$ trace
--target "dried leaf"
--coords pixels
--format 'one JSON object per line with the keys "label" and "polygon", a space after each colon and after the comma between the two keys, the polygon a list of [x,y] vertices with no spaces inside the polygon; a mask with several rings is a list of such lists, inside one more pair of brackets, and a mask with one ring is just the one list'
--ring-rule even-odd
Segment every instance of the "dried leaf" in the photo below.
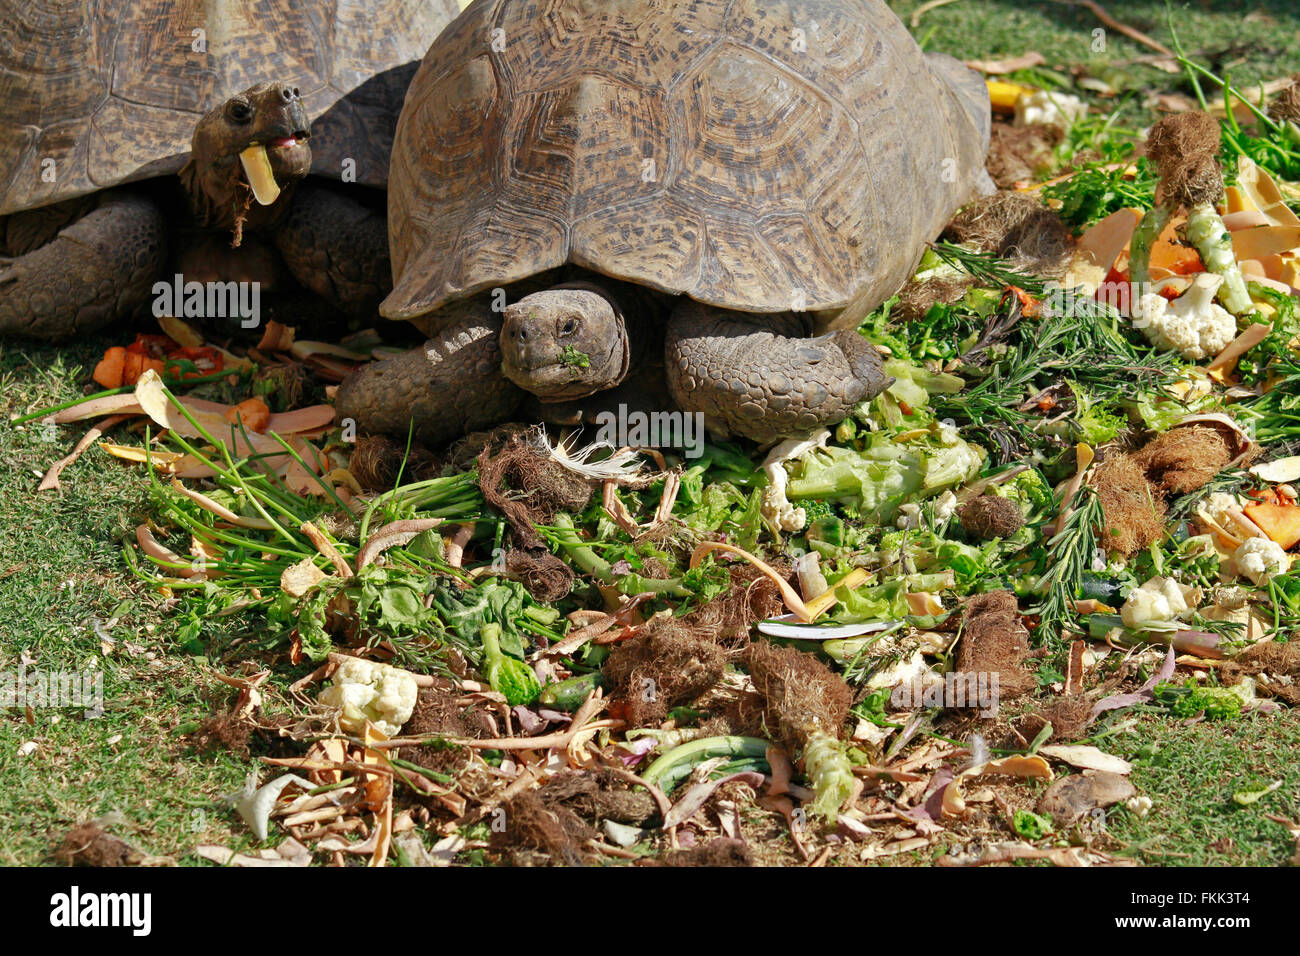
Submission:
{"label": "dried leaf", "polygon": [[1124,775],[1130,774],[1132,767],[1126,760],[1104,752],[1094,746],[1084,745],[1048,745],[1040,748],[1039,753],[1054,758],[1078,768],[1104,771]]}
{"label": "dried leaf", "polygon": [[305,558],[299,562],[285,569],[280,578],[280,584],[281,590],[293,597],[298,598],[309,592],[328,576],[316,566],[310,558]]}
{"label": "dried leaf", "polygon": [[246,776],[244,784],[240,791],[230,795],[226,799],[234,806],[259,842],[264,842],[268,837],[269,817],[282,791],[290,785],[295,784],[306,790],[312,789],[312,784],[295,774],[285,774],[261,787],[257,787],[258,776],[255,771]]}
{"label": "dried leaf", "polygon": [[725,784],[738,780],[748,784],[756,790],[763,785],[764,776],[754,771],[743,771],[715,780],[710,780],[691,786],[683,796],[672,808],[663,820],[663,829],[670,829],[686,822],[706,803],[716,790]]}

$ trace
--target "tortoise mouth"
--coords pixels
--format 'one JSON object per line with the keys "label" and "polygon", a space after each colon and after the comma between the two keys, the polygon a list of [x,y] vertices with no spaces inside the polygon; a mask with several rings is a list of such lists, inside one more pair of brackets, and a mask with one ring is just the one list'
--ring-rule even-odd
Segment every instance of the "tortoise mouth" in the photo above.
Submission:
{"label": "tortoise mouth", "polygon": [[502,372],[509,379],[544,402],[555,402],[585,397],[603,388],[605,383],[594,381],[590,372],[590,358],[584,354],[576,353],[566,357],[556,350],[554,355],[540,354],[536,348],[525,351],[507,346],[503,348]]}
{"label": "tortoise mouth", "polygon": [[296,130],[291,133],[262,140],[252,139],[238,152],[237,179],[250,189],[257,202],[262,205],[271,205],[278,199],[283,184],[302,178],[309,172],[311,163],[310,134],[304,130]]}

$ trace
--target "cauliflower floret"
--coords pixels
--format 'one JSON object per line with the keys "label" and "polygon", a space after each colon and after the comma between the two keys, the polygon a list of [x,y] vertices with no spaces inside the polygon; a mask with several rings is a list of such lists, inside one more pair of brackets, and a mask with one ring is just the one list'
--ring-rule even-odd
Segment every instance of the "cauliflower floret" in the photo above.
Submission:
{"label": "cauliflower floret", "polygon": [[1015,103],[1015,126],[1020,127],[1035,125],[1053,125],[1066,127],[1087,113],[1087,106],[1078,96],[1042,90],[1020,95]]}
{"label": "cauliflower floret", "polygon": [[1227,512],[1231,509],[1239,507],[1239,501],[1236,495],[1220,492],[1212,492],[1201,502],[1201,510],[1221,526],[1227,519]]}
{"label": "cauliflower floret", "polygon": [[761,514],[768,522],[784,531],[796,532],[804,529],[807,523],[806,509],[794,506],[785,494],[789,476],[785,466],[785,462],[797,460],[817,448],[824,448],[830,437],[830,430],[822,429],[806,439],[791,438],[777,444],[768,454],[761,467],[768,477],[769,483],[762,493],[760,508]]}
{"label": "cauliflower floret", "polygon": [[933,514],[936,521],[941,522],[949,518],[956,512],[958,503],[956,496],[951,490],[947,490],[934,502],[933,509]]}
{"label": "cauliflower floret", "polygon": [[1144,817],[1148,814],[1153,807],[1153,800],[1147,796],[1146,795],[1130,797],[1126,802],[1126,806],[1130,813],[1139,818]]}
{"label": "cauliflower floret", "polygon": [[349,657],[339,665],[333,676],[334,683],[319,694],[318,702],[341,709],[340,726],[354,733],[362,733],[366,718],[383,734],[393,737],[412,715],[418,695],[418,686],[413,674],[390,665]]}
{"label": "cauliflower floret", "polygon": [[1200,597],[1199,589],[1187,587],[1170,577],[1155,577],[1130,591],[1121,610],[1121,618],[1125,626],[1131,629],[1139,629],[1148,624],[1171,622],[1195,609]]}
{"label": "cauliflower floret", "polygon": [[885,688],[895,688],[903,685],[909,690],[918,683],[923,687],[936,680],[942,681],[926,663],[921,651],[917,649],[887,667],[876,672],[866,683],[866,688],[873,691]]}
{"label": "cauliflower floret", "polygon": [[1251,537],[1242,543],[1234,553],[1233,558],[1238,574],[1248,578],[1258,586],[1263,586],[1276,574],[1285,573],[1289,566],[1289,556],[1277,543],[1269,539],[1260,537]]}
{"label": "cauliflower floret", "polygon": [[915,530],[919,528],[921,523],[921,514],[919,504],[908,502],[899,506],[898,513],[895,524],[900,530]]}
{"label": "cauliflower floret", "polygon": [[1186,292],[1171,304],[1163,296],[1153,293],[1141,295],[1133,319],[1133,327],[1142,330],[1149,341],[1157,348],[1177,351],[1186,359],[1199,360],[1216,355],[1229,345],[1237,335],[1236,320],[1232,315],[1213,301],[1214,294],[1223,281],[1221,276],[1205,273],[1200,275]]}

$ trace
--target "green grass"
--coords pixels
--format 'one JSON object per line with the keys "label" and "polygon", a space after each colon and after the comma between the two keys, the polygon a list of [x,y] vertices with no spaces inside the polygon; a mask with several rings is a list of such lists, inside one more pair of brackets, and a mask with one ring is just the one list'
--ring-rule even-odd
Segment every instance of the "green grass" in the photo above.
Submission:
{"label": "green grass", "polygon": [[[1123,62],[1153,54],[1153,50],[1107,28],[1103,53],[1094,52],[1095,30],[1104,26],[1087,8],[1053,0],[960,0],[925,12],[913,32],[928,50],[945,52],[963,59],[1012,57],[1033,50],[1043,53],[1049,68],[1079,64],[1117,88],[1129,89],[1144,86],[1190,91],[1184,80],[1143,64]],[[1300,10],[1292,0],[1197,0],[1173,3],[1174,25],[1186,50],[1221,73],[1226,69],[1239,85],[1280,78],[1300,68]],[[1169,47],[1172,43],[1164,0],[1128,0],[1100,4],[1112,17]],[[907,25],[924,0],[891,0],[889,5]]]}
{"label": "green grass", "polygon": [[[1109,835],[1120,843],[1122,852],[1150,865],[1209,866],[1287,864],[1298,851],[1297,842],[1281,824],[1267,819],[1265,813],[1300,821],[1300,717],[1292,710],[1273,715],[1251,715],[1234,721],[1197,723],[1190,726],[1161,716],[1143,716],[1133,731],[1106,745],[1109,750],[1134,762],[1131,779],[1139,793],[1153,798],[1152,812],[1141,818],[1121,809],[1113,812],[1108,824]],[[1234,793],[1270,784],[1280,779],[1282,787],[1253,804],[1243,807],[1232,800]]]}
{"label": "green grass", "polygon": [[[119,545],[145,512],[144,473],[94,448],[64,473],[63,490],[35,494],[39,473],[68,451],[87,426],[69,426],[50,433],[36,424],[15,428],[8,420],[37,408],[77,397],[93,360],[110,342],[97,339],[71,349],[3,347],[0,357],[0,591],[0,671],[14,673],[25,655],[32,668],[54,671],[101,669],[106,707],[102,717],[86,718],[81,709],[33,709],[30,724],[22,711],[0,711],[0,864],[44,863],[64,832],[77,822],[110,814],[121,817],[115,832],[147,853],[180,857],[202,839],[244,845],[244,827],[217,800],[237,787],[248,766],[228,754],[210,757],[191,755],[175,729],[212,711],[204,696],[225,702],[231,695],[200,659],[177,652],[162,596],[129,575]],[[106,654],[96,626],[114,642]],[[17,755],[28,741],[38,745],[28,756]]]}
{"label": "green grass", "polygon": [[[128,341],[131,333],[122,331],[58,350],[21,343],[0,343],[0,671],[14,671],[24,654],[45,670],[103,668],[106,699],[104,716],[87,720],[79,710],[21,712],[0,710],[0,864],[45,864],[64,831],[78,822],[111,814],[119,821],[112,831],[147,853],[191,863],[196,842],[218,842],[242,850],[251,840],[243,824],[219,800],[237,787],[251,764],[226,754],[199,756],[188,749],[177,731],[233,698],[203,659],[188,655],[174,641],[176,622],[165,613],[164,597],[129,575],[121,556],[121,543],[147,511],[143,471],[94,448],[64,473],[63,491],[35,495],[40,473],[70,449],[87,426],[71,426],[48,433],[38,426],[12,427],[10,419],[81,394],[93,363],[107,345]],[[1115,810],[1109,830],[1124,852],[1153,865],[1284,863],[1295,851],[1294,841],[1263,813],[1300,818],[1300,715],[1287,712],[1225,724],[1182,725],[1150,716],[1107,748],[1136,761],[1132,781],[1156,802],[1153,812],[1143,819]],[[1088,10],[1053,2],[962,0],[926,13],[917,32],[929,49],[985,59],[1041,50],[1052,66],[1081,63],[1119,88],[1185,89],[1182,79],[1139,66],[1108,67],[1089,50],[1096,21]],[[1249,4],[1244,17],[1237,3],[1199,2],[1177,17],[1183,42],[1243,84],[1300,70],[1300,17],[1289,0]],[[1112,14],[1168,43],[1163,2],[1105,3]],[[1247,784],[1282,778],[1283,787],[1251,807],[1237,808],[1230,795]],[[1110,32],[1106,59],[1123,60],[1150,51]],[[95,626],[113,619],[114,653],[104,654]],[[907,22],[920,3],[902,0],[891,4]],[[32,740],[39,746],[29,756],[16,756]]]}

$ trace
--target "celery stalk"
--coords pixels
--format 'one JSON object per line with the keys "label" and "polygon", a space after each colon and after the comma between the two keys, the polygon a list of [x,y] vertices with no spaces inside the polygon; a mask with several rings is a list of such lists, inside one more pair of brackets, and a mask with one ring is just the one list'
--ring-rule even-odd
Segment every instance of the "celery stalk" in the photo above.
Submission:
{"label": "celery stalk", "polygon": [[1197,203],[1190,209],[1185,228],[1187,238],[1198,250],[1208,271],[1221,276],[1224,280],[1218,291],[1218,297],[1226,309],[1235,315],[1240,315],[1253,310],[1253,302],[1247,290],[1245,281],[1234,255],[1231,237],[1222,219],[1213,206],[1207,203]]}

